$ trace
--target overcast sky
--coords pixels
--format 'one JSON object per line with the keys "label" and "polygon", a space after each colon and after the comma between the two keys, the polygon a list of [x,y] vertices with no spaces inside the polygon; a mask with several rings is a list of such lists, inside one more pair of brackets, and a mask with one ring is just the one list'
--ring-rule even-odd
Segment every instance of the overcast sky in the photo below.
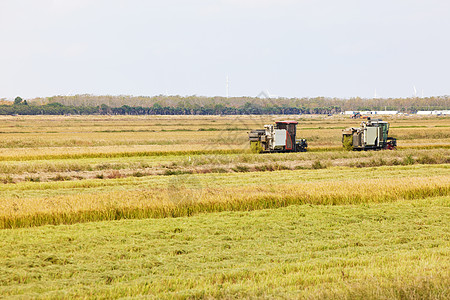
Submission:
{"label": "overcast sky", "polygon": [[376,1],[322,0],[159,0],[0,0],[0,98],[48,96],[78,94],[151,96],[160,94],[226,96],[226,78],[228,74],[230,96],[255,96],[262,90],[268,90],[271,94],[288,97],[313,97],[318,96],[341,97],[373,97],[375,89],[379,97],[407,97],[413,95],[415,85],[418,96],[446,95],[450,94],[450,0],[380,0]]}

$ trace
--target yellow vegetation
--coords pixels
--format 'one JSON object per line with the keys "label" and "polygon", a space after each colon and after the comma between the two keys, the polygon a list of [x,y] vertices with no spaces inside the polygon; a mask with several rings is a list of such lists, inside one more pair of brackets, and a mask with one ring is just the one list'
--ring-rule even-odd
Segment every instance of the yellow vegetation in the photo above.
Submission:
{"label": "yellow vegetation", "polygon": [[[315,180],[311,182],[291,183],[287,184],[275,183],[241,186],[202,187],[201,183],[192,186],[184,186],[185,177],[179,183],[179,187],[171,185],[135,190],[104,192],[97,192],[93,191],[89,193],[47,197],[15,198],[4,199],[0,205],[0,228],[9,228],[35,226],[46,224],[69,224],[79,222],[122,219],[122,218],[173,217],[190,215],[202,212],[209,212],[229,210],[250,210],[281,207],[293,204],[303,204],[307,203],[329,205],[394,201],[401,199],[418,199],[428,197],[449,195],[450,190],[450,176],[440,176],[401,178],[368,178],[345,180]],[[233,176],[228,180],[237,179],[238,174]]]}

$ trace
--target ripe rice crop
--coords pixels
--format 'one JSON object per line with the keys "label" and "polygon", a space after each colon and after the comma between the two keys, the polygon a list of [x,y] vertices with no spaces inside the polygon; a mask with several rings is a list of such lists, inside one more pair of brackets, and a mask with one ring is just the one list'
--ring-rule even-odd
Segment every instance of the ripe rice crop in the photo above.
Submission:
{"label": "ripe rice crop", "polygon": [[[341,129],[348,127],[358,127],[361,121],[342,116],[0,116],[0,293],[3,297],[36,298],[111,298],[139,297],[160,298],[240,298],[443,299],[449,294],[448,232],[450,188],[450,126],[447,118],[387,117],[391,125],[390,135],[398,138],[398,151],[343,151],[341,143]],[[298,138],[307,138],[309,147],[306,153],[251,154],[246,132],[281,119],[299,120]]]}
{"label": "ripe rice crop", "polygon": [[253,211],[212,213],[180,218],[112,221],[59,226],[47,226],[0,231],[0,294],[6,298],[45,298],[59,299],[87,298],[112,299],[123,298],[190,299],[219,298],[348,299],[446,299],[450,292],[448,282],[449,266],[448,255],[450,234],[446,226],[450,221],[450,197],[445,197],[358,205],[294,205],[283,208]]}
{"label": "ripe rice crop", "polygon": [[[403,178],[382,178],[382,173],[387,173],[387,169],[377,174],[361,179],[326,179],[322,176],[312,181],[297,182],[288,179],[286,183],[274,181],[255,185],[250,182],[246,184],[218,185],[214,187],[211,181],[203,187],[200,183],[189,186],[182,184],[191,180],[193,175],[183,175],[175,185],[162,187],[155,182],[153,186],[136,190],[120,185],[112,192],[96,190],[93,186],[81,194],[75,190],[68,190],[61,195],[55,194],[50,197],[41,197],[5,198],[0,205],[0,228],[10,228],[36,226],[47,224],[69,224],[79,222],[106,220],[115,220],[125,218],[154,218],[187,216],[204,212],[213,212],[229,210],[236,211],[281,207],[294,204],[312,204],[331,205],[387,202],[402,199],[415,199],[448,195],[450,191],[450,176],[442,175],[424,177],[414,176]],[[228,182],[239,179],[240,174],[222,174]],[[288,171],[278,171],[272,176],[286,176]],[[206,176],[205,180],[218,180],[208,174],[195,176]],[[52,184],[28,183],[24,187],[34,184],[51,187]],[[72,184],[67,186],[83,186],[81,181],[80,184]],[[337,174],[338,170],[331,171]],[[120,186],[126,190],[120,190]]]}
{"label": "ripe rice crop", "polygon": [[[341,129],[348,127],[358,127],[361,120],[353,120],[339,116],[327,119],[322,117],[297,116],[144,116],[18,116],[0,116],[0,160],[21,159],[48,159],[78,157],[105,157],[129,153],[157,153],[176,151],[182,152],[212,150],[248,150],[247,132],[280,119],[291,118],[299,121],[298,137],[308,139],[309,151],[319,151],[336,150],[341,148]],[[450,143],[450,127],[446,118],[425,119],[409,118],[387,118],[391,123],[391,135],[399,139],[399,147],[448,147]]]}

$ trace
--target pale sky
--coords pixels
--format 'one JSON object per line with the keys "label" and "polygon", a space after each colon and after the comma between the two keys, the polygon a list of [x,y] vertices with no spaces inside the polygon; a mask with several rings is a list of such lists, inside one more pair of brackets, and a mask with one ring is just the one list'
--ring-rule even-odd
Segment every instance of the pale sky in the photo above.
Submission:
{"label": "pale sky", "polygon": [[0,98],[13,98],[18,95],[26,98],[76,94],[153,96],[161,94],[219,96],[226,96],[226,76],[229,75],[229,96],[255,96],[262,90],[268,90],[271,94],[288,97],[373,97],[375,90],[379,97],[407,97],[413,95],[415,85],[418,95],[450,95],[450,0],[380,0],[376,1],[324,0],[168,0],[164,1],[124,0],[0,0]]}

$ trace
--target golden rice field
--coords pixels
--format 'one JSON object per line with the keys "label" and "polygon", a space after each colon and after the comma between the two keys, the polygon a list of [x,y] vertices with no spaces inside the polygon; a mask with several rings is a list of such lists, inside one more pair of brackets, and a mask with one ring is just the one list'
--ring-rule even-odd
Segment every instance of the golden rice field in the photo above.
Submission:
{"label": "golden rice field", "polygon": [[[393,151],[352,152],[342,151],[341,130],[349,126],[358,127],[361,121],[341,116],[0,116],[0,296],[25,298],[110,298],[133,297],[168,298],[222,298],[449,299],[450,268],[450,117],[420,118],[413,116],[383,118],[391,123],[390,135],[398,139],[398,149]],[[308,153],[254,154],[249,151],[246,132],[281,119],[299,120],[298,136],[308,140]]]}

